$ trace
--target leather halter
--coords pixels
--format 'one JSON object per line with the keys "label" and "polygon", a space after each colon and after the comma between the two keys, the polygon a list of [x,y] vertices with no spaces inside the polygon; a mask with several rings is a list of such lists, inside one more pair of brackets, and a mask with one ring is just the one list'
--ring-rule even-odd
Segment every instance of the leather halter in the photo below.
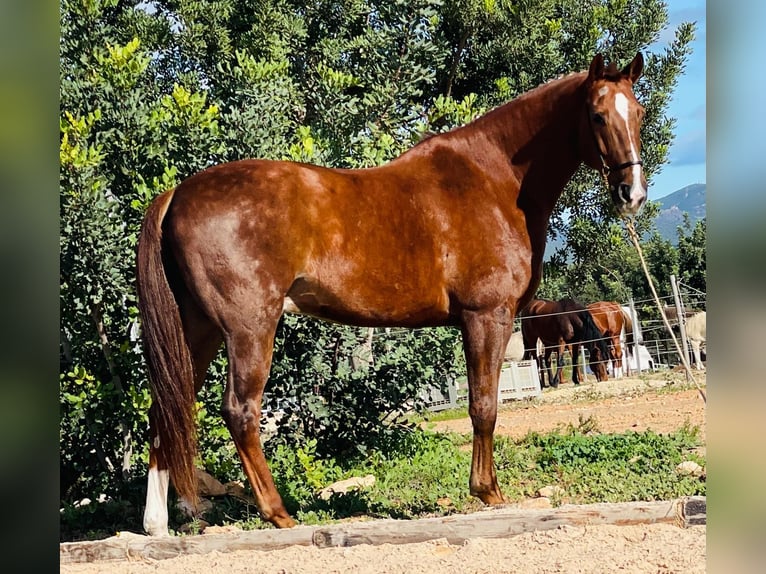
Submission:
{"label": "leather halter", "polygon": [[595,134],[592,117],[590,113],[588,113],[588,120],[591,127],[591,132],[594,144],[602,164],[601,172],[603,177],[605,178],[613,171],[617,171],[636,165],[643,166],[643,161],[641,160],[624,162],[614,166],[609,166],[606,161],[604,154],[601,152],[601,148]]}
{"label": "leather halter", "polygon": [[616,166],[610,167],[606,162],[604,156],[599,151],[599,156],[602,162],[602,172],[604,176],[608,176],[611,171],[617,171],[636,165],[643,166],[642,160],[634,161],[629,161],[619,164]]}

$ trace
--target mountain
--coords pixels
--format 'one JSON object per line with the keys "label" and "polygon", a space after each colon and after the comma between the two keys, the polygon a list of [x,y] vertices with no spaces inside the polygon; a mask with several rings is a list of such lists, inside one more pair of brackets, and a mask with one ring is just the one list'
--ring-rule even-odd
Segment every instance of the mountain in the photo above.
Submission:
{"label": "mountain", "polygon": [[[655,220],[660,235],[674,245],[678,243],[677,227],[683,225],[683,214],[688,213],[692,226],[698,220],[706,217],[706,201],[705,197],[706,185],[697,183],[687,186],[656,200],[660,207],[660,211]],[[544,259],[548,260],[556,249],[564,245],[564,240],[561,236],[554,241],[547,239]]]}
{"label": "mountain", "polygon": [[657,200],[660,210],[655,220],[659,233],[663,238],[676,244],[678,239],[677,232],[677,227],[683,224],[683,214],[687,213],[693,226],[697,221],[706,217],[706,184],[698,184],[687,186]]}

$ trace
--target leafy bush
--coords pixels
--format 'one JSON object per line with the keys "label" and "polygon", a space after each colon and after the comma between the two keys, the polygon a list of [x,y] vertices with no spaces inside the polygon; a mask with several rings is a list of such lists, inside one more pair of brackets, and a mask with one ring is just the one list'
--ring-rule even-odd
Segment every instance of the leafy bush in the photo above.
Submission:
{"label": "leafy bush", "polygon": [[278,333],[271,375],[265,398],[266,408],[283,411],[285,415],[277,423],[277,436],[268,444],[300,444],[311,438],[317,438],[317,451],[323,455],[359,455],[392,440],[398,429],[412,427],[404,416],[405,411],[422,405],[417,392],[429,385],[445,385],[465,370],[459,330],[444,328],[410,330],[398,329],[374,330],[371,347],[366,346],[369,330],[345,328],[314,320],[285,315]]}
{"label": "leafy bush", "polygon": [[617,434],[584,434],[571,427],[568,432],[543,435],[531,433],[525,441],[535,450],[534,462],[540,473],[566,489],[567,494],[574,502],[617,502],[627,500],[662,500],[676,497],[705,493],[705,484],[697,478],[676,473],[675,467],[684,460],[703,460],[692,452],[698,443],[695,430],[685,426],[676,432],[665,436],[651,431]]}

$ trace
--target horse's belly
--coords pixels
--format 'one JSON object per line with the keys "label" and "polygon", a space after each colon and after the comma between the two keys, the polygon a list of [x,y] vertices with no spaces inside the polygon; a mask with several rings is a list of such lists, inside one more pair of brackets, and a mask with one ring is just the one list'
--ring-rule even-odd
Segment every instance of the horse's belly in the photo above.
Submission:
{"label": "horse's belly", "polygon": [[349,285],[342,288],[332,288],[321,283],[304,278],[299,278],[293,284],[284,299],[283,312],[303,314],[346,324],[362,326],[405,326],[410,327],[443,325],[450,324],[449,299],[446,290],[430,287],[427,291],[404,286],[390,285],[376,289],[365,287]]}

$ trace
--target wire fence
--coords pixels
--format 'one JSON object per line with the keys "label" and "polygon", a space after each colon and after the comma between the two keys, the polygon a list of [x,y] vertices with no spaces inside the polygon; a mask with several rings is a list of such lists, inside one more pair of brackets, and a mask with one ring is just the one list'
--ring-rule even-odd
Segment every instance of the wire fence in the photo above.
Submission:
{"label": "wire fence", "polygon": [[[623,333],[620,339],[621,351],[622,373],[671,369],[682,363],[670,334],[667,330],[656,307],[654,299],[648,298],[639,300],[617,302],[634,320],[638,327],[638,339],[632,345],[627,342],[631,340],[631,333]],[[659,298],[672,327],[678,325],[677,302],[686,318],[706,309],[706,293],[682,282],[677,281],[680,298],[678,302],[672,293]],[[609,337],[577,340],[580,350],[576,362],[571,355],[571,343],[566,346],[561,360],[565,369],[572,369],[575,363],[585,377],[593,376],[592,366],[589,347],[600,339],[606,341],[608,346],[612,343]],[[373,337],[385,336],[396,339],[412,329],[373,329],[367,344],[371,343]],[[551,371],[557,370],[558,354],[558,345],[545,347],[539,340],[534,352],[543,356],[547,350],[551,351]],[[609,357],[601,361],[605,366],[610,377],[620,374],[614,361]],[[570,314],[574,311],[563,311],[552,313],[536,315],[534,317],[546,317]],[[540,360],[538,370],[541,382],[547,375],[545,365]],[[514,325],[514,332],[520,331],[523,318],[517,316]],[[524,359],[530,359],[532,349],[525,349]],[[706,358],[706,350],[703,345],[703,362]],[[691,349],[687,347],[687,353],[691,361]]]}
{"label": "wire fence", "polygon": [[[629,337],[624,332],[620,338],[622,354],[622,373],[626,372],[626,365],[631,371],[642,370],[655,370],[673,368],[682,363],[672,337],[668,332],[657,310],[654,299],[645,299],[617,303],[624,309],[632,309],[633,317],[637,321],[639,334],[638,341],[632,345],[628,344]],[[676,302],[686,319],[706,309],[706,293],[689,285],[678,281],[679,297],[678,303],[673,294],[661,296],[660,300],[672,327],[679,325]],[[563,366],[572,368],[575,361],[580,368],[585,367],[585,374],[592,373],[589,347],[598,339],[586,339],[578,341],[581,349],[576,361],[571,355],[571,345],[564,350]],[[539,340],[535,351],[539,354],[551,350],[551,359],[555,357],[558,362],[558,345],[545,347]],[[610,376],[614,376],[617,366],[611,358],[600,361],[606,366]],[[564,312],[536,315],[536,317],[555,316],[571,312]],[[518,318],[515,329],[520,331],[520,325],[524,318]],[[686,351],[691,361],[691,347],[687,345]],[[542,379],[545,367],[541,364],[539,370]],[[703,344],[703,361],[706,360],[706,349]],[[552,359],[551,366],[552,371],[557,368]],[[531,349],[524,349],[526,358]],[[609,345],[611,339],[604,338]]]}

